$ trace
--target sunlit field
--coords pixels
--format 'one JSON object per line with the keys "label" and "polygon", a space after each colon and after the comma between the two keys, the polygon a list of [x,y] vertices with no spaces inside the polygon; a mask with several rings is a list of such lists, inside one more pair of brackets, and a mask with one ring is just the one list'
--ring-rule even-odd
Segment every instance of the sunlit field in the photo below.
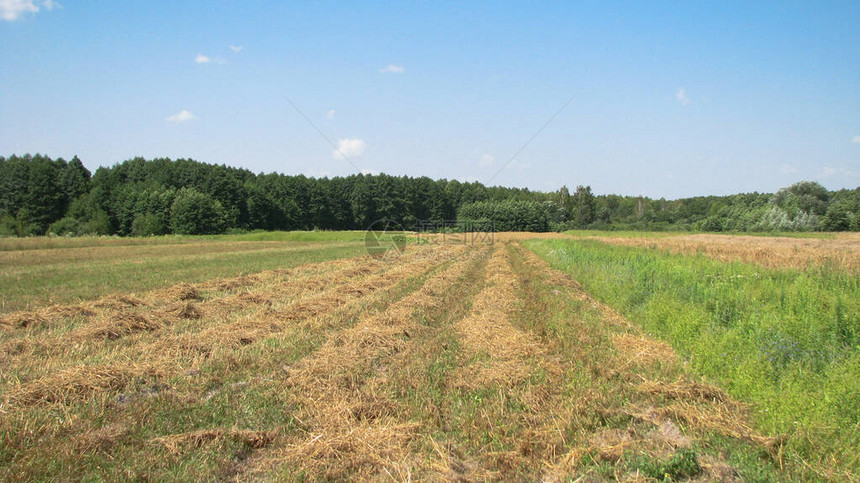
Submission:
{"label": "sunlit field", "polygon": [[[21,271],[36,260],[71,275],[87,264],[104,263],[75,286],[47,277],[6,297],[8,309],[0,318],[0,477],[82,479],[112,476],[197,479],[543,479],[740,478],[748,480],[850,478],[857,474],[857,275],[815,260],[777,268],[655,246],[627,246],[557,234],[494,234],[493,243],[458,244],[425,237],[389,261],[365,256],[363,234],[334,232],[111,240],[36,240],[2,251],[6,265]],[[137,264],[162,275],[156,278],[132,277]]]}
{"label": "sunlit field", "polygon": [[757,427],[772,436],[786,438],[780,454],[806,477],[845,478],[858,472],[860,408],[860,292],[860,240],[855,233],[831,236],[826,239],[716,235],[694,235],[663,237],[621,237],[603,233],[572,241],[531,241],[526,244],[551,264],[582,283],[585,290],[613,307],[650,334],[670,343],[697,373],[751,405]]}

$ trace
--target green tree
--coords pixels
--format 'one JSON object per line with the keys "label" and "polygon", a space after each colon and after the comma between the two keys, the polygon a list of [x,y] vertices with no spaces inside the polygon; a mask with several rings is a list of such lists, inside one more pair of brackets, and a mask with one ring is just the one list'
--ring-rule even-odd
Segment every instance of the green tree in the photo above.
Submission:
{"label": "green tree", "polygon": [[207,194],[198,191],[192,188],[182,188],[177,193],[171,209],[170,228],[174,233],[192,235],[221,233],[225,227],[225,212],[222,204]]}
{"label": "green tree", "polygon": [[579,228],[584,228],[595,220],[595,201],[590,186],[586,186],[578,185],[573,196],[573,214],[572,218]]}

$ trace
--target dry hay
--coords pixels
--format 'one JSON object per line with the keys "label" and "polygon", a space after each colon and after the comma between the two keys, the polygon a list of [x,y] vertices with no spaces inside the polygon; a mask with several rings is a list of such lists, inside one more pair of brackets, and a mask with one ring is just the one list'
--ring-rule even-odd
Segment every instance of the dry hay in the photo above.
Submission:
{"label": "dry hay", "polygon": [[174,316],[181,319],[198,319],[203,317],[204,313],[198,306],[191,302],[181,302],[172,305],[167,308],[165,312],[170,315]]}
{"label": "dry hay", "polygon": [[91,307],[102,309],[106,309],[121,310],[130,307],[136,307],[146,305],[144,301],[131,295],[116,294],[108,296],[89,303]]}
{"label": "dry hay", "polygon": [[148,294],[148,298],[162,300],[187,301],[203,299],[197,286],[182,282],[165,289],[152,291]]}
{"label": "dry hay", "polygon": [[637,334],[624,333],[612,335],[612,341],[622,359],[621,369],[630,365],[647,366],[657,364],[675,364],[677,361],[677,355],[672,347],[666,343],[643,335]]}
{"label": "dry hay", "polygon": [[600,241],[617,245],[644,247],[668,250],[674,253],[693,254],[702,254],[721,261],[743,261],[770,268],[791,267],[804,269],[816,266],[827,265],[854,272],[860,272],[860,236],[853,234],[845,234],[835,239],[795,238],[702,234],[659,238],[625,238],[604,236],[590,237]]}
{"label": "dry hay", "polygon": [[508,320],[516,299],[516,277],[512,271],[506,255],[502,249],[495,251],[487,267],[488,275],[488,285],[474,298],[470,314],[456,323],[454,327],[460,335],[466,355],[476,355],[485,354],[492,355],[490,359],[481,363],[479,367],[473,365],[462,365],[454,371],[453,379],[458,387],[471,388],[485,387],[498,384],[513,386],[526,379],[532,371],[524,359],[546,353],[545,349],[535,337],[514,327]]}
{"label": "dry hay", "polygon": [[308,434],[302,442],[288,446],[279,452],[279,457],[272,463],[287,462],[296,463],[301,469],[322,479],[339,481],[362,480],[387,476],[396,479],[406,480],[409,473],[407,461],[410,454],[410,442],[418,436],[420,427],[417,423],[406,423],[388,418],[381,418],[370,421],[348,421],[349,431],[338,430],[330,432],[323,429],[317,433]]}
{"label": "dry hay", "polygon": [[445,480],[459,482],[499,480],[503,477],[500,472],[487,470],[480,462],[467,456],[456,447],[450,444],[443,445],[431,438],[430,443],[437,456],[430,462],[429,467],[434,473],[429,479],[435,481]]}
{"label": "dry hay", "polygon": [[668,383],[661,381],[644,381],[635,388],[640,392],[653,395],[661,395],[673,399],[678,399],[690,401],[711,402],[716,402],[734,405],[740,408],[740,403],[733,401],[719,388],[715,386],[680,379],[673,383]]}
{"label": "dry hay", "polygon": [[234,429],[208,429],[176,434],[153,439],[150,443],[161,445],[170,453],[176,455],[188,449],[201,447],[209,443],[225,439],[237,440],[247,447],[253,449],[260,449],[269,445],[277,435],[277,431],[258,431]]}
{"label": "dry hay", "polygon": [[123,365],[118,364],[112,365],[74,367],[50,374],[35,381],[23,384],[9,392],[8,399],[9,405],[20,406],[26,406],[41,403],[66,403],[74,399],[86,398],[105,391],[111,391],[121,388],[136,378],[144,376],[155,377],[160,376],[160,371],[152,367],[147,367],[128,364]]}
{"label": "dry hay", "polygon": [[568,288],[567,295],[574,298],[587,301],[592,307],[600,312],[602,321],[608,323],[613,326],[630,330],[635,330],[634,325],[615,310],[607,305],[598,301],[586,292],[580,283],[570,278],[568,274],[549,266],[547,262],[531,251],[518,246],[517,250],[526,260],[528,265],[540,272],[544,278],[552,284],[561,287]]}
{"label": "dry hay", "polygon": [[0,319],[0,325],[9,328],[25,328],[38,325],[40,326],[48,324],[48,320],[39,313],[37,312],[18,312],[7,315]]}
{"label": "dry hay", "polygon": [[0,317],[0,326],[4,326],[10,328],[24,328],[36,326],[50,326],[60,320],[81,317],[87,318],[96,315],[96,312],[85,306],[81,305],[54,305],[35,311],[26,311],[16,312]]}
{"label": "dry hay", "polygon": [[161,322],[152,320],[146,316],[141,314],[132,314],[121,312],[102,316],[102,320],[77,331],[71,338],[98,339],[102,339],[115,340],[128,335],[139,332],[151,332],[159,329],[163,326]]}
{"label": "dry hay", "polygon": [[786,436],[770,437],[761,435],[750,426],[745,415],[729,405],[717,404],[693,404],[682,401],[677,402],[656,410],[656,414],[663,417],[672,418],[678,421],[682,421],[695,428],[706,431],[713,431],[733,438],[750,441],[763,447],[774,455],[778,452],[780,447],[786,440]]}
{"label": "dry hay", "polygon": [[732,399],[720,389],[713,386],[681,379],[673,383],[658,381],[645,381],[637,386],[636,390],[640,393],[669,399],[671,403],[660,407],[629,411],[627,413],[637,418],[659,426],[669,420],[684,422],[693,428],[703,431],[713,431],[726,436],[749,441],[762,446],[774,455],[785,440],[785,436],[773,437],[762,436],[748,423],[747,406]]}
{"label": "dry hay", "polygon": [[261,279],[257,274],[252,276],[242,276],[219,280],[206,283],[204,286],[208,289],[220,291],[233,291],[239,288],[250,286],[255,284]]}
{"label": "dry hay", "polygon": [[[409,332],[417,323],[415,315],[432,306],[470,262],[462,260],[431,276],[421,287],[392,304],[384,312],[367,316],[354,326],[333,335],[313,355],[286,369],[286,384],[292,388],[308,432],[305,437],[281,450],[268,463],[288,461],[302,469],[325,478],[369,478],[383,475],[407,477],[408,469],[404,464],[409,453],[409,442],[418,435],[419,424],[400,419],[400,409],[379,388],[385,384],[384,367],[393,363],[392,356],[405,350],[410,342]],[[376,372],[376,377],[369,377],[369,371]]]}
{"label": "dry hay", "polygon": [[130,429],[128,425],[117,423],[113,423],[93,430],[88,431],[75,437],[74,442],[75,451],[81,453],[101,452],[106,451],[115,446],[130,433]]}
{"label": "dry hay", "polygon": [[[344,293],[352,298],[365,295],[387,285],[390,267],[378,262],[361,259],[347,259],[349,260],[330,262],[339,268],[335,270],[324,271],[320,276],[309,275],[303,278],[295,278],[268,285],[266,289],[233,294],[204,302],[203,307],[213,307],[212,313],[221,313],[239,311],[262,304],[273,306],[283,299],[298,300],[313,294],[334,293]],[[312,303],[305,309],[296,306],[297,312],[291,315],[283,309],[285,321],[306,319],[328,310],[346,299],[335,298],[320,304]],[[405,257],[404,264],[414,269],[420,269],[413,257]],[[313,273],[322,271],[322,264],[313,266]],[[393,269],[402,271],[402,266],[398,265]],[[387,270],[378,272],[380,267]]]}

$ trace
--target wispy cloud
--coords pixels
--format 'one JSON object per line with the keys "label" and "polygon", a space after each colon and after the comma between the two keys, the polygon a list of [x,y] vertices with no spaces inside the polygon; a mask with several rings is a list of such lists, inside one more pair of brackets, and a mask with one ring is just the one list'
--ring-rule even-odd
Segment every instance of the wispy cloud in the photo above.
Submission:
{"label": "wispy cloud", "polygon": [[779,170],[781,174],[792,174],[796,172],[797,170],[793,166],[789,165],[782,165]]}
{"label": "wispy cloud", "polygon": [[490,166],[494,164],[495,160],[494,156],[490,154],[483,154],[479,160],[478,165],[483,167]]}
{"label": "wispy cloud", "polygon": [[230,45],[229,48],[232,51],[236,53],[242,51],[243,47],[241,46],[234,45]]}
{"label": "wispy cloud", "polygon": [[40,2],[33,0],[0,0],[0,18],[7,21],[15,21],[23,15],[29,13],[35,14],[40,11],[40,7],[47,11],[62,8],[62,5],[55,1],[51,0],[44,0]]}
{"label": "wispy cloud", "polygon": [[211,63],[220,64],[224,64],[227,62],[220,58],[214,57],[210,57],[204,54],[197,54],[194,59],[196,63],[201,64],[207,64]]}
{"label": "wispy cloud", "polygon": [[197,118],[188,110],[182,110],[177,113],[166,118],[168,122],[176,123],[180,123],[192,120]]}
{"label": "wispy cloud", "polygon": [[367,144],[362,140],[358,138],[345,138],[339,140],[337,144],[337,149],[332,152],[333,159],[340,159],[343,157],[350,158],[359,156],[364,153]]}
{"label": "wispy cloud", "polygon": [[404,71],[404,67],[401,65],[395,65],[391,64],[379,69],[380,74],[381,73],[391,73],[402,74]]}
{"label": "wispy cloud", "polygon": [[854,136],[851,141],[853,143],[860,143],[860,135],[856,135],[858,136]]}
{"label": "wispy cloud", "polygon": [[364,175],[376,175],[379,173],[375,171],[368,169],[363,169],[359,172]]}
{"label": "wispy cloud", "polygon": [[329,120],[330,120],[334,119],[336,112],[333,108],[332,110],[329,110],[326,115]]}
{"label": "wispy cloud", "polygon": [[685,106],[690,104],[691,101],[687,95],[685,87],[680,87],[676,92],[675,96],[677,100],[680,104]]}

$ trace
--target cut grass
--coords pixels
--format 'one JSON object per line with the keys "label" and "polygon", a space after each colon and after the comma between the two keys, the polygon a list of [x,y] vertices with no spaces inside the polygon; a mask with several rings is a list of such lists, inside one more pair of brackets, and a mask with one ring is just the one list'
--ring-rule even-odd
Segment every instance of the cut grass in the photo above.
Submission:
{"label": "cut grass", "polygon": [[203,243],[215,241],[230,242],[290,241],[295,242],[351,242],[364,241],[366,231],[255,231],[246,233],[214,235],[170,235],[147,237],[98,236],[64,237],[49,236],[20,238],[14,237],[0,237],[0,252],[7,251],[61,249],[72,248],[171,245],[194,243]]}
{"label": "cut grass", "polygon": [[771,435],[790,434],[784,458],[803,478],[834,478],[855,477],[860,469],[857,449],[860,445],[860,387],[857,376],[860,369],[860,276],[826,267],[804,269],[769,269],[739,262],[721,262],[705,256],[671,254],[663,250],[609,245],[595,241],[527,241],[526,245],[583,284],[584,288],[654,334],[668,341],[686,357],[695,371],[724,385],[733,396],[755,404],[754,414],[760,428]]}
{"label": "cut grass", "polygon": [[233,276],[339,258],[365,255],[364,243],[354,242],[232,242],[210,241],[186,244],[124,245],[120,247],[61,248],[34,251],[0,252],[0,313],[91,299],[113,293],[139,293],[180,282],[195,283],[214,278]]}
{"label": "cut grass", "polygon": [[[54,354],[55,361],[44,361],[50,366],[71,365],[64,373],[74,385],[61,387],[48,383],[49,389],[72,390],[71,395],[54,400],[42,398],[23,406],[11,407],[7,398],[0,426],[0,479],[100,479],[119,474],[126,478],[183,479],[226,479],[243,472],[253,454],[290,437],[304,425],[296,416],[292,392],[283,382],[284,368],[317,350],[332,330],[350,326],[361,318],[377,313],[413,291],[438,265],[415,254],[406,253],[401,264],[376,265],[379,270],[359,274],[343,285],[357,286],[375,280],[369,290],[349,296],[342,287],[326,287],[343,298],[321,312],[307,313],[301,318],[279,318],[278,313],[291,313],[295,304],[247,304],[242,307],[228,306],[221,312],[193,321],[195,327],[175,327],[176,337],[144,332],[133,338],[89,344],[89,353],[100,354],[101,361],[115,360],[122,379],[112,378],[106,386],[93,387],[93,378],[71,379],[75,367],[88,367],[68,360],[63,354]],[[179,342],[190,337],[205,345],[211,343],[211,349],[200,359],[179,349]],[[258,328],[255,337],[239,344],[229,343],[232,328]],[[146,366],[158,369],[157,373],[130,374],[129,357]],[[6,386],[17,387],[16,381],[5,380]],[[61,382],[51,375],[45,382]],[[361,263],[374,264],[372,260],[362,259]],[[88,380],[88,386],[77,385]],[[325,297],[325,293],[310,296]]]}
{"label": "cut grass", "polygon": [[860,273],[860,235],[852,233],[845,233],[831,239],[739,236],[703,234],[655,238],[639,237],[594,236],[589,238],[617,245],[646,247],[667,250],[673,253],[692,254],[702,254],[721,261],[742,261],[770,268],[790,268],[811,269],[826,267],[833,269]]}
{"label": "cut grass", "polygon": [[560,481],[588,478],[636,479],[648,471],[679,477],[694,473],[693,461],[701,466],[700,477],[785,478],[773,464],[778,441],[762,437],[747,423],[744,407],[719,390],[694,378],[668,346],[648,337],[615,312],[589,297],[578,284],[523,248],[508,233],[493,247],[413,246],[393,264],[363,257],[168,287],[134,296],[116,295],[73,306],[50,307],[26,314],[0,332],[0,479],[93,480],[119,476],[130,479],[401,480],[488,479]]}
{"label": "cut grass", "polygon": [[[654,239],[680,237],[691,236],[694,232],[684,231],[643,231],[621,230],[617,231],[601,230],[566,230],[565,234],[580,238],[593,237],[622,238],[650,238]],[[721,232],[715,236],[750,236],[767,238],[772,237],[795,238],[826,239],[825,240],[839,239],[850,237],[851,233],[843,232],[838,233],[830,232]]]}

